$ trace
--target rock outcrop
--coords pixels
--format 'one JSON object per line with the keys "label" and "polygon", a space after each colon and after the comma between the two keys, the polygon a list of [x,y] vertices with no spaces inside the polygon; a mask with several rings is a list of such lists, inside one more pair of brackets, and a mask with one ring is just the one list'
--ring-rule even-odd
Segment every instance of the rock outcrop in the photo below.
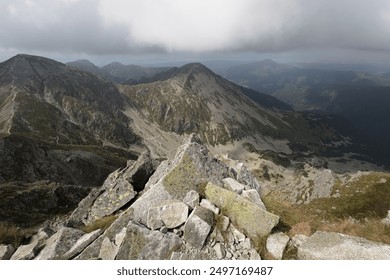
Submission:
{"label": "rock outcrop", "polygon": [[298,258],[305,260],[386,260],[384,259],[390,260],[390,245],[386,245],[381,243],[373,242],[360,237],[350,236],[344,234],[329,232],[324,232],[318,231],[304,241],[298,248]]}
{"label": "rock outcrop", "polygon": [[[261,259],[255,247],[256,238],[266,236],[278,222],[278,217],[266,211],[258,194],[259,186],[252,174],[241,165],[235,169],[214,158],[196,135],[190,135],[179,148],[173,160],[163,162],[157,167],[159,162],[151,158],[150,153],[145,153],[135,162],[129,162],[127,167],[116,171],[109,175],[101,188],[93,191],[82,201],[65,224],[69,227],[64,227],[47,240],[43,247],[36,251],[28,258],[45,259],[217,259]],[[97,230],[88,234],[70,227],[76,227],[95,224],[112,214],[116,215],[114,222],[105,230]],[[216,199],[216,192],[223,198]]]}

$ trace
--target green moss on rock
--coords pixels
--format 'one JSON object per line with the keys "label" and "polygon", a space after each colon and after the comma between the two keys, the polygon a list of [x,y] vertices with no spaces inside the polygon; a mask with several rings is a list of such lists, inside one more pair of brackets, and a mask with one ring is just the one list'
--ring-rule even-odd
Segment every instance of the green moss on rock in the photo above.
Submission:
{"label": "green moss on rock", "polygon": [[235,193],[217,186],[211,183],[208,183],[205,189],[205,194],[207,199],[220,208],[221,212],[228,217],[237,228],[241,230],[249,237],[253,240],[257,240],[261,237],[268,235],[271,231],[273,227],[277,225],[279,221],[279,217],[261,209],[255,204]]}

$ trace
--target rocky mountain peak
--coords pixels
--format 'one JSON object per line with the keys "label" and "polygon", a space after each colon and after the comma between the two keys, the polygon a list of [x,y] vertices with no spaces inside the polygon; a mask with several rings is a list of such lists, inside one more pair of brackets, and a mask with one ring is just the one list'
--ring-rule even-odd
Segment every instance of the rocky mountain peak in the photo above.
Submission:
{"label": "rocky mountain peak", "polygon": [[38,77],[45,78],[50,75],[62,71],[67,67],[61,63],[54,60],[42,57],[22,54],[19,54],[0,64],[0,68],[1,80],[3,82],[18,81],[18,83],[24,83],[33,77]]}

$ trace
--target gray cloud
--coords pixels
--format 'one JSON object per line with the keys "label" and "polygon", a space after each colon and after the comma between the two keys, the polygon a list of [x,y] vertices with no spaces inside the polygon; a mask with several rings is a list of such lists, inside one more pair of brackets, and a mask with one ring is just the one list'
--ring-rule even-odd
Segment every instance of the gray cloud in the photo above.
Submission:
{"label": "gray cloud", "polygon": [[98,0],[6,0],[0,2],[0,52],[24,50],[42,52],[73,53],[91,55],[110,55],[171,53],[192,53],[196,54],[221,52],[225,53],[238,52],[278,53],[298,50],[335,49],[390,52],[390,2],[386,0],[367,1],[363,0],[239,0],[194,0],[190,1],[174,0]]}

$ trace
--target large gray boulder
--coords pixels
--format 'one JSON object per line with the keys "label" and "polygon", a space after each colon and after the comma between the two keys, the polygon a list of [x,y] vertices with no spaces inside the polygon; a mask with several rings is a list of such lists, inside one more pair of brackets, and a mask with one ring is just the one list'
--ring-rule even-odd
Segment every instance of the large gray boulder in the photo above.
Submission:
{"label": "large gray boulder", "polygon": [[80,253],[90,244],[98,237],[102,234],[102,230],[98,229],[96,230],[91,232],[83,235],[64,255],[63,258],[66,259],[71,259],[73,258]]}
{"label": "large gray boulder", "polygon": [[142,226],[131,223],[127,226],[126,236],[125,236],[117,254],[116,259],[123,260],[161,260],[170,259],[173,252],[178,251],[182,244],[181,239],[176,235],[172,233],[164,234],[158,231],[152,231]]}
{"label": "large gray boulder", "polygon": [[190,244],[194,247],[199,249],[202,248],[210,232],[214,222],[214,214],[211,210],[204,208],[200,206],[196,206],[186,222],[184,228],[184,240]]}
{"label": "large gray boulder", "polygon": [[305,240],[298,248],[298,259],[307,260],[390,260],[390,245],[380,243],[367,240],[363,238],[337,233],[318,231]]}
{"label": "large gray boulder", "polygon": [[62,258],[65,253],[84,235],[83,231],[76,229],[67,227],[63,227],[48,239],[45,246],[39,254],[35,259],[38,260],[48,260]]}
{"label": "large gray boulder", "polygon": [[5,245],[1,244],[0,247],[0,260],[9,260],[14,252],[15,252],[15,249],[13,245]]}
{"label": "large gray boulder", "polygon": [[269,212],[265,211],[255,204],[249,201],[236,193],[217,186],[211,183],[208,183],[205,188],[205,197],[218,207],[221,211],[221,213],[228,217],[233,224],[240,230],[241,230],[254,241],[261,237],[267,236],[271,231],[279,222],[279,217]]}
{"label": "large gray boulder", "polygon": [[172,229],[178,227],[183,224],[187,220],[189,208],[186,204],[180,201],[176,200],[169,200],[163,202],[156,206],[152,207],[148,210],[147,222],[147,226],[152,230],[160,228],[165,225],[168,229]]}

